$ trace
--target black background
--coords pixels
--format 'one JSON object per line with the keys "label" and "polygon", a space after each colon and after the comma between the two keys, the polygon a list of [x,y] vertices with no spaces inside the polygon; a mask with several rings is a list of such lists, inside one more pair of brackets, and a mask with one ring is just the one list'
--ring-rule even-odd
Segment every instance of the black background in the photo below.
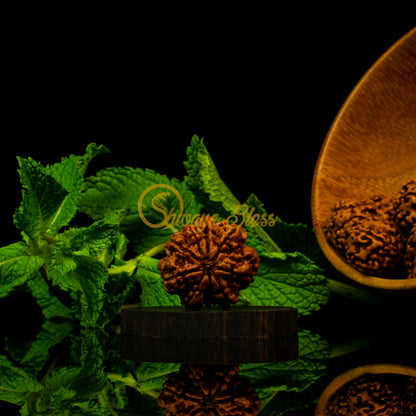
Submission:
{"label": "black background", "polygon": [[39,26],[35,32],[26,31],[23,37],[16,28],[6,48],[3,106],[1,165],[3,224],[2,243],[6,244],[19,238],[12,224],[12,215],[21,198],[17,172],[16,156],[29,156],[44,163],[52,163],[71,153],[81,154],[89,142],[102,143],[110,149],[112,155],[99,157],[93,168],[128,165],[150,168],[162,173],[180,178],[185,174],[183,163],[186,148],[194,134],[203,137],[222,177],[240,201],[244,201],[252,191],[264,202],[267,210],[290,222],[310,222],[310,190],[315,163],[329,127],[345,99],[364,73],[384,51],[415,25],[405,20],[411,14],[402,9],[397,19],[350,19],[343,21],[328,18],[308,19],[265,10],[252,16],[246,9],[247,15],[221,14],[205,20],[198,14],[161,20],[155,15],[137,14],[138,21],[124,24],[118,15],[111,20],[100,20],[69,23],[60,28],[60,20],[55,21],[52,28]]}
{"label": "black background", "polygon": [[353,10],[348,17],[343,11],[321,10],[317,16],[301,7],[288,13],[278,9],[234,10],[185,8],[173,11],[162,8],[163,18],[160,12],[117,10],[72,11],[70,19],[66,13],[55,11],[52,17],[39,20],[17,14],[10,16],[10,28],[6,30],[3,54],[1,144],[0,163],[2,221],[1,244],[6,245],[21,238],[13,225],[12,216],[21,199],[16,156],[31,157],[44,163],[53,163],[69,153],[82,154],[87,144],[93,142],[106,145],[112,154],[99,157],[93,164],[92,169],[126,165],[152,169],[172,177],[183,178],[186,147],[194,134],[203,137],[221,176],[240,201],[244,201],[252,191],[264,202],[267,210],[290,222],[310,223],[310,195],[313,172],[319,151],[332,122],[347,96],[367,70],[385,50],[416,25],[412,13],[397,2],[396,10],[386,9],[382,15],[362,16],[362,10]]}

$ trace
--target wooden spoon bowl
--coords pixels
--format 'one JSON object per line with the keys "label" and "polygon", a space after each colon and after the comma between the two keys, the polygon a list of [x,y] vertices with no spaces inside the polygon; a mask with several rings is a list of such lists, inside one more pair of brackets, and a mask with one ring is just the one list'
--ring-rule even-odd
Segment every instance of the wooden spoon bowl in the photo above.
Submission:
{"label": "wooden spoon bowl", "polygon": [[325,416],[327,406],[331,398],[343,387],[354,380],[366,375],[381,374],[385,374],[398,375],[410,377],[416,377],[416,367],[397,364],[384,364],[371,364],[358,367],[344,373],[335,378],[325,389],[321,395],[316,406],[314,416]]}
{"label": "wooden spoon bowl", "polygon": [[416,27],[404,36],[382,55],[366,73],[347,98],[334,121],[323,144],[315,169],[312,187],[311,203],[313,226],[319,245],[333,266],[350,279],[369,287],[391,291],[410,291],[416,294],[416,280],[397,277],[387,279],[373,276],[367,276],[353,268],[327,241],[322,230],[322,224],[327,218],[333,205],[343,199],[361,199],[376,194],[392,197],[396,195],[405,182],[416,177]]}

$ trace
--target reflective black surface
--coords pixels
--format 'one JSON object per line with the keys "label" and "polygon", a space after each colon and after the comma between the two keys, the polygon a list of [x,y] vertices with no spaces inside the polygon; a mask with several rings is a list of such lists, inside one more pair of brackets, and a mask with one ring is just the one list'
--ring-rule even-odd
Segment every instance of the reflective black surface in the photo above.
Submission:
{"label": "reflective black surface", "polygon": [[[380,363],[399,363],[410,366],[416,366],[414,328],[409,322],[415,315],[414,306],[407,301],[393,302],[386,300],[385,306],[373,307],[335,295],[322,311],[300,320],[299,339],[299,357],[295,360],[272,363],[232,363],[220,365],[195,365],[188,363],[135,362],[121,358],[119,323],[118,318],[102,329],[80,329],[67,322],[43,320],[37,307],[25,297],[12,298],[15,303],[1,301],[3,316],[1,347],[1,403],[3,414],[18,414],[18,408],[47,413],[64,409],[72,414],[93,414],[99,410],[109,414],[130,415],[165,414],[167,408],[176,409],[183,405],[194,415],[207,413],[196,413],[198,406],[204,410],[217,408],[215,415],[228,414],[223,410],[246,406],[248,414],[312,415],[318,398],[330,381],[343,372],[361,365]],[[7,324],[7,314],[20,316],[19,327]],[[203,374],[207,374],[208,381],[203,381]],[[18,391],[8,394],[6,389]]]}

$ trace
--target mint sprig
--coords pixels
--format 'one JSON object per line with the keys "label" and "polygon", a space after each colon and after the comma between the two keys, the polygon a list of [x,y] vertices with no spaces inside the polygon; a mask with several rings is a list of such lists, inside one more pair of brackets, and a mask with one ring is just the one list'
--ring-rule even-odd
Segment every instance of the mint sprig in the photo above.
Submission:
{"label": "mint sprig", "polygon": [[[179,298],[166,292],[156,266],[171,232],[175,232],[187,218],[207,213],[242,220],[249,234],[248,244],[256,248],[261,258],[260,268],[253,284],[240,293],[242,302],[251,305],[276,305],[297,307],[300,315],[307,315],[320,309],[329,299],[328,283],[322,271],[322,258],[311,229],[303,224],[287,224],[274,213],[269,213],[253,193],[243,204],[236,198],[221,177],[202,139],[194,136],[187,150],[186,175],[183,180],[171,178],[151,170],[138,167],[110,167],[86,177],[88,165],[95,157],[109,151],[103,146],[90,144],[83,155],[70,155],[47,167],[30,158],[19,158],[19,173],[22,186],[22,201],[14,216],[15,224],[22,234],[22,240],[0,248],[0,298],[23,292],[31,293],[45,317],[37,338],[29,342],[7,339],[0,355],[0,399],[18,405],[22,415],[43,414],[100,415],[163,414],[155,402],[167,374],[178,370],[179,364],[147,363],[134,364],[120,358],[119,333],[116,319],[121,308],[132,295],[143,306],[180,305]],[[288,410],[302,408],[318,395],[316,387],[325,370],[330,353],[327,342],[318,335],[302,329],[299,333],[299,360],[273,365],[243,365],[240,373],[252,382],[263,400],[261,415],[283,414]],[[142,221],[138,212],[138,199],[147,188],[163,183],[174,188],[181,196],[187,217],[162,227],[150,227]],[[154,224],[161,223],[169,213],[178,213],[178,200],[166,195],[163,206],[159,205],[159,212],[147,199],[142,207],[145,216]],[[78,214],[87,215],[90,223],[78,224]]]}
{"label": "mint sprig", "polygon": [[[292,233],[299,242],[299,226],[287,224],[273,214],[268,213],[254,194],[243,205],[238,201],[222,179],[202,139],[194,136],[187,150],[187,159],[184,163],[187,171],[184,180],[169,178],[152,170],[135,167],[106,168],[89,177],[84,178],[88,165],[93,158],[108,151],[105,147],[90,143],[82,156],[71,155],[52,165],[46,166],[30,158],[18,158],[20,179],[22,186],[22,201],[14,216],[15,225],[21,231],[23,240],[0,249],[0,296],[6,296],[19,288],[32,293],[44,309],[47,316],[66,316],[69,308],[74,319],[85,327],[102,326],[112,319],[111,312],[116,312],[113,299],[117,297],[119,306],[137,283],[141,286],[141,303],[156,306],[179,304],[179,300],[167,294],[158,273],[157,260],[150,258],[161,252],[170,235],[181,227],[183,220],[203,213],[216,214],[221,218],[238,217],[242,206],[246,208],[243,225],[249,232],[249,242],[261,255],[260,269],[254,283],[240,294],[243,301],[252,305],[275,305],[296,307],[302,316],[319,309],[329,298],[327,282],[320,269],[309,255],[315,242],[309,239],[299,252],[295,246],[285,250]],[[169,215],[174,219],[163,227],[151,227],[139,216],[138,201],[144,191],[159,185],[165,185],[175,189],[181,200],[165,192],[164,205],[157,205],[149,198],[143,203],[142,212],[154,224],[158,224]],[[79,211],[92,218],[89,226],[78,226],[74,217]],[[174,222],[180,207],[183,218]],[[256,215],[261,217],[265,224],[256,221]],[[122,291],[123,297],[113,291]]]}

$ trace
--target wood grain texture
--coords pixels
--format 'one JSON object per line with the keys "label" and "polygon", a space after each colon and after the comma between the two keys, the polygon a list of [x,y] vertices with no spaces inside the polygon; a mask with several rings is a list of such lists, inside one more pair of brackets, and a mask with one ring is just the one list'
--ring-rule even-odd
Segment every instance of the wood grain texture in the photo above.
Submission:
{"label": "wood grain texture", "polygon": [[276,362],[296,359],[298,352],[298,314],[295,308],[257,307],[246,308],[234,307],[226,311],[217,309],[196,311],[178,307],[160,307],[158,308],[136,308],[123,310],[121,318],[122,357],[136,361],[165,362],[175,362],[199,364],[223,364],[249,362]]}
{"label": "wood grain texture", "polygon": [[337,391],[350,382],[364,375],[379,374],[391,374],[412,377],[416,377],[416,367],[398,364],[390,364],[385,363],[381,364],[371,364],[358,367],[341,374],[332,381],[325,389],[322,393],[318,401],[315,411],[314,416],[324,416],[327,414],[325,411],[328,402]]}
{"label": "wood grain texture", "polygon": [[315,169],[312,187],[311,203],[313,226],[319,243],[323,251],[332,264],[342,273],[353,280],[367,286],[384,290],[407,291],[416,291],[416,279],[387,279],[364,275],[353,268],[327,243],[322,231],[322,224],[329,214],[331,207],[341,199],[366,197],[379,193],[389,196],[394,196],[405,182],[416,177],[416,27],[384,53],[362,78],[346,100],[334,121],[323,144]]}

